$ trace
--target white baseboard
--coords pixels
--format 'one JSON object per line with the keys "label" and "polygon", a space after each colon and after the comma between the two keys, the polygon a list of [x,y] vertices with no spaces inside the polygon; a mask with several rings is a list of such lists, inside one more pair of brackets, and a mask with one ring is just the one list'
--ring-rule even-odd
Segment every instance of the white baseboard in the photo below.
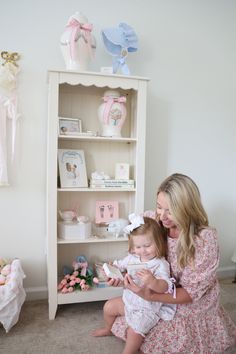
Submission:
{"label": "white baseboard", "polygon": [[48,299],[48,290],[46,286],[44,287],[35,287],[25,288],[26,294],[26,301],[43,300]]}
{"label": "white baseboard", "polygon": [[235,277],[236,267],[236,266],[230,266],[226,267],[221,267],[217,270],[217,274],[219,279],[226,278],[233,278]]}

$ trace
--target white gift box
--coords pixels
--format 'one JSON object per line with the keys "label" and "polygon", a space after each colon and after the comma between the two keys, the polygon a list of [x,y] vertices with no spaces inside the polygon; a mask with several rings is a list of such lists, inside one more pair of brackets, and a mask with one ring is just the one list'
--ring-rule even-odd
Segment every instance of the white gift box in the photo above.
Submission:
{"label": "white gift box", "polygon": [[58,222],[58,234],[59,238],[65,239],[68,240],[77,240],[75,239],[82,240],[91,237],[91,222],[83,223],[73,222],[69,222],[62,221]]}

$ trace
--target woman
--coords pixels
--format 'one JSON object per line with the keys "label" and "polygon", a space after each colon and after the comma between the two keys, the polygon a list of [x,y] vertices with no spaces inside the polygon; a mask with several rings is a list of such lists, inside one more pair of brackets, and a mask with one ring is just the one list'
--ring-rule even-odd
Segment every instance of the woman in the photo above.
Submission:
{"label": "woman", "polygon": [[[209,227],[207,215],[202,205],[199,190],[193,180],[183,174],[173,174],[162,183],[157,193],[157,208],[155,216],[166,232],[168,245],[168,260],[170,264],[172,273],[176,280],[176,298],[169,294],[162,294],[151,292],[146,288],[142,289],[135,285],[129,276],[125,282],[125,286],[146,300],[163,302],[168,308],[168,303],[177,304],[177,309],[174,319],[170,321],[160,320],[145,338],[141,348],[142,353],[163,354],[177,353],[186,354],[220,354],[236,345],[236,326],[219,303],[219,286],[216,274],[219,261],[219,252],[216,229]],[[112,328],[113,334],[125,340],[126,325],[124,317],[118,317]]]}

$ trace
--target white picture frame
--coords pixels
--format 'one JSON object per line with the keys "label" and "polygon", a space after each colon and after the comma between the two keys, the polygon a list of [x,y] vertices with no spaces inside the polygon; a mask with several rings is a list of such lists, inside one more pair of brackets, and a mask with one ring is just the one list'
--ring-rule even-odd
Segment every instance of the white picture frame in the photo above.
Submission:
{"label": "white picture frame", "polygon": [[120,180],[129,180],[130,172],[130,165],[127,163],[116,163],[115,166],[115,179]]}
{"label": "white picture frame", "polygon": [[88,183],[86,167],[84,152],[83,150],[76,150],[58,149],[58,163],[59,167],[60,185],[61,188],[79,188],[88,187]]}
{"label": "white picture frame", "polygon": [[63,117],[59,117],[59,128],[58,126],[59,131],[59,135],[80,135],[82,132],[82,120],[78,118],[71,118]]}

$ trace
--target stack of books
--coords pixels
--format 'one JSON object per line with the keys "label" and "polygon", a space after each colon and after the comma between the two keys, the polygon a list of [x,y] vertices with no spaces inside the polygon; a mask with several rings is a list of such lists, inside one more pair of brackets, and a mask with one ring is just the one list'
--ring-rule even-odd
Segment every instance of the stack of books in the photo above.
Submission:
{"label": "stack of books", "polygon": [[135,184],[134,185],[134,180],[128,179],[129,180],[115,179],[91,179],[90,182],[90,188],[114,188],[127,189],[134,188]]}

